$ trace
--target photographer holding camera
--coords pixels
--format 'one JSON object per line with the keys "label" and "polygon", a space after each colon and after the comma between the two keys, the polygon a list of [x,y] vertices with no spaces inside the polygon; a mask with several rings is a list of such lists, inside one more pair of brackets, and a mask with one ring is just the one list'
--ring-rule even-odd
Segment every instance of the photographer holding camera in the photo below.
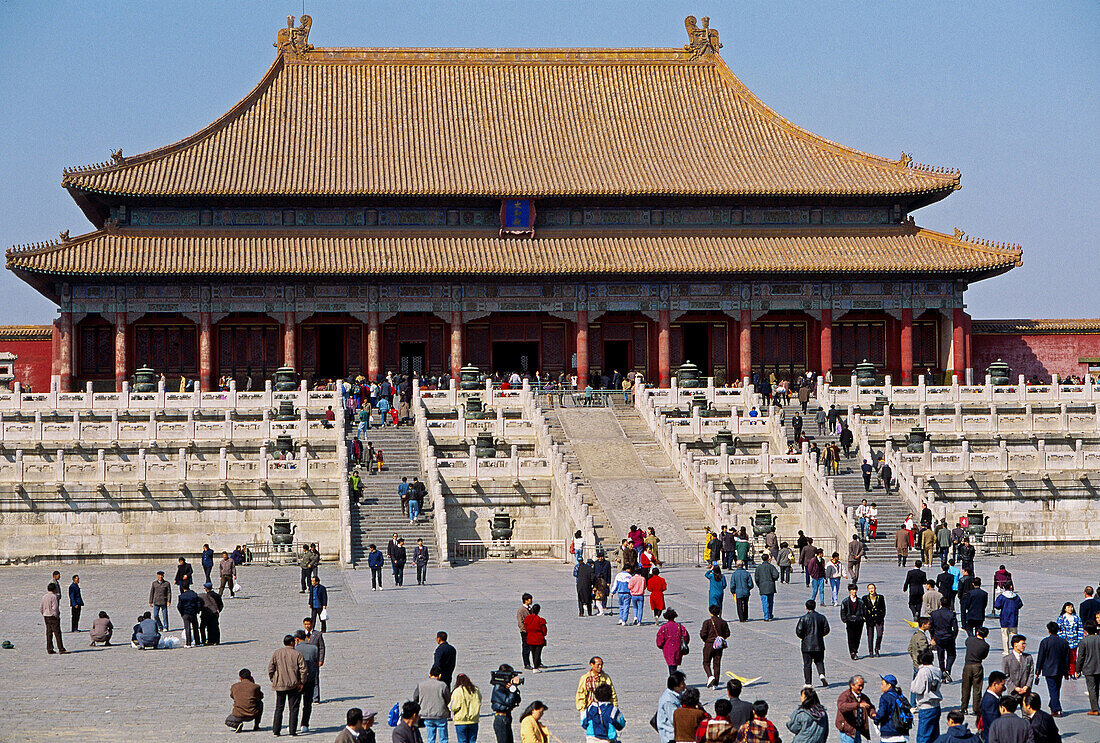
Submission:
{"label": "photographer holding camera", "polygon": [[491,673],[491,684],[493,688],[491,699],[491,708],[494,713],[493,727],[497,743],[514,743],[514,737],[512,727],[512,711],[522,702],[517,688],[523,684],[523,678],[508,664],[501,664],[497,671]]}

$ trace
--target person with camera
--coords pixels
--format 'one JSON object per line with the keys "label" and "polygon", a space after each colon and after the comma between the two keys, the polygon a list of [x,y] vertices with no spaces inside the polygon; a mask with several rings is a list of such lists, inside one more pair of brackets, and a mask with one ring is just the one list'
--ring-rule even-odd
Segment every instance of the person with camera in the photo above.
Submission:
{"label": "person with camera", "polygon": [[521,698],[518,688],[524,681],[521,675],[516,673],[512,666],[508,664],[501,664],[497,670],[491,673],[491,684],[493,688],[491,699],[491,708],[494,713],[493,727],[497,743],[514,743],[514,738],[512,726],[512,711],[521,703]]}

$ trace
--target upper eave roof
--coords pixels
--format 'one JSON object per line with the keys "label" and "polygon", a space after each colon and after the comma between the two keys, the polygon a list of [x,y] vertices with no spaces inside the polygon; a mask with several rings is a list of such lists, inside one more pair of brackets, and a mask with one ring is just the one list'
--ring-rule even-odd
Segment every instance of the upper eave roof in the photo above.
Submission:
{"label": "upper eave roof", "polygon": [[672,195],[708,196],[737,195],[906,196],[935,201],[960,186],[959,171],[915,166],[907,155],[895,160],[867,154],[821,138],[787,121],[758,100],[715,53],[696,59],[685,49],[344,49],[330,48],[280,54],[255,89],[213,124],[175,144],[114,162],[63,171],[63,184],[71,190],[125,196],[227,195],[236,196],[310,195],[477,196],[498,197]]}
{"label": "upper eave roof", "polygon": [[1022,249],[965,238],[960,232],[953,236],[907,225],[886,228],[817,230],[767,229],[720,233],[705,230],[679,235],[610,230],[599,234],[544,229],[533,239],[503,239],[484,231],[463,231],[441,234],[400,232],[363,234],[361,230],[342,229],[301,231],[260,229],[100,230],[63,242],[9,249],[6,267],[29,277],[34,275],[115,277],[170,276],[225,278],[244,276],[284,276],[307,277],[345,275],[400,277],[408,279],[503,275],[520,276],[558,276],[613,275],[636,278],[675,275],[712,276],[738,274],[827,274],[963,275],[979,277],[1000,273],[1021,264]]}

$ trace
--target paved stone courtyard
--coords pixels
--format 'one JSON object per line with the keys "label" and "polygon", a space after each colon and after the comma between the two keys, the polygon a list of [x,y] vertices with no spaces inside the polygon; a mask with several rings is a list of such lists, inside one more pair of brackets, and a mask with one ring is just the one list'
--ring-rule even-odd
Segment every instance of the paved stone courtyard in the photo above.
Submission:
{"label": "paved stone courtyard", "polygon": [[[300,627],[305,611],[296,568],[246,566],[241,570],[242,598],[226,600],[221,647],[138,652],[126,643],[135,616],[145,609],[149,585],[158,568],[170,571],[171,565],[59,566],[65,583],[79,572],[86,604],[80,635],[64,634],[70,656],[46,655],[38,604],[54,565],[0,569],[0,639],[11,639],[16,649],[0,651],[0,691],[5,707],[2,741],[208,741],[232,736],[222,723],[230,708],[228,690],[240,667],[250,667],[266,694],[263,730],[244,739],[269,739],[274,698],[266,679],[266,664],[284,634]],[[428,586],[393,589],[372,593],[368,573],[322,565],[322,581],[329,586],[331,619],[326,637],[328,659],[320,677],[324,704],[315,707],[309,739],[332,741],[350,705],[380,710],[379,741],[390,740],[384,717],[394,702],[408,699],[416,682],[428,674],[437,629],[447,630],[458,652],[458,672],[468,673],[483,690],[488,715],[488,672],[502,662],[521,664],[514,612],[522,591],[533,592],[548,622],[547,673],[527,676],[523,704],[539,698],[551,707],[544,720],[562,741],[581,740],[573,702],[577,681],[590,655],[603,655],[628,721],[624,741],[656,741],[648,722],[667,675],[650,624],[624,628],[609,618],[577,619],[570,568],[553,562],[504,564],[481,563],[455,569],[434,569]],[[723,669],[762,679],[743,693],[746,699],[765,698],[772,706],[772,717],[786,740],[785,722],[796,704],[802,665],[792,628],[808,593],[798,573],[777,597],[776,621],[733,624],[732,650],[727,651]],[[901,620],[908,614],[900,588],[904,571],[888,563],[866,565],[862,578],[878,581],[889,605],[883,657],[850,662],[837,608],[824,609],[832,625],[826,662],[830,686],[822,695],[831,712],[849,674],[896,673],[906,684],[910,667],[905,649],[912,630]],[[1096,555],[1068,553],[1049,557],[1021,556],[1007,559],[1025,603],[1022,626],[1032,652],[1064,600],[1079,601],[1083,584],[1097,584]],[[701,569],[675,568],[667,571],[669,604],[680,611],[692,634],[692,654],[684,661],[690,684],[704,684],[697,633],[707,595]],[[1088,707],[1083,681],[1070,681],[1062,691],[1067,716],[1058,721],[1067,741],[1100,742],[1100,723],[1084,714]],[[101,608],[110,612],[121,646],[89,649],[86,629]],[[957,681],[945,687],[945,705],[958,705],[960,685]],[[997,563],[979,562],[979,573],[988,584]],[[483,718],[480,739],[492,742],[491,719]],[[719,692],[703,690],[708,709]],[[759,603],[754,595],[750,616],[759,619]],[[172,609],[173,628],[180,630],[179,615]],[[1000,658],[996,645],[987,673]],[[66,607],[61,626],[69,628]],[[954,675],[961,675],[961,652]]]}

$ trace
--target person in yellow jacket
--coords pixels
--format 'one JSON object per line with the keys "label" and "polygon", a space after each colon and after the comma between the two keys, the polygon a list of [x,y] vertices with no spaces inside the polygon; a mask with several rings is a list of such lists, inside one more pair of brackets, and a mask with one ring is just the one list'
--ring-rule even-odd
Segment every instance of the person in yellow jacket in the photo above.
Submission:
{"label": "person in yellow jacket", "polygon": [[520,721],[520,743],[548,743],[549,737],[549,729],[540,722],[545,710],[549,708],[541,701],[536,700],[529,705],[522,714]]}
{"label": "person in yellow jacket", "polygon": [[480,691],[473,683],[466,674],[458,674],[451,695],[449,706],[455,728],[458,743],[472,743],[477,740],[478,727],[482,698]]}
{"label": "person in yellow jacket", "polygon": [[580,678],[576,695],[575,703],[577,711],[585,711],[595,698],[593,694],[596,687],[605,685],[611,688],[612,704],[618,706],[617,697],[611,678],[603,670],[603,660],[598,655],[590,659],[590,671]]}

